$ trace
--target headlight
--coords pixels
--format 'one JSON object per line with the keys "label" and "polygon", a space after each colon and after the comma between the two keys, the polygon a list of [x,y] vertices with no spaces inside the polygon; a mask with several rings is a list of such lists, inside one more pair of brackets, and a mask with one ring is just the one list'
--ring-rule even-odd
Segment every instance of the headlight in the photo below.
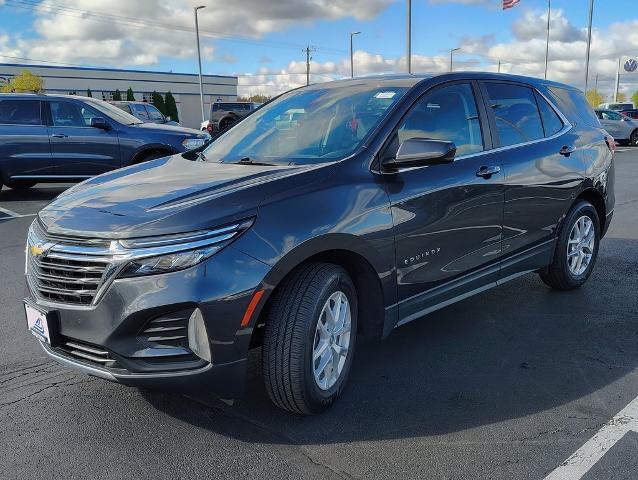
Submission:
{"label": "headlight", "polygon": [[131,277],[158,274],[179,270],[190,267],[198,263],[207,258],[219,250],[222,247],[216,245],[200,249],[147,258],[131,261],[120,273],[119,277]]}
{"label": "headlight", "polygon": [[231,242],[250,226],[254,220],[250,219],[235,224],[213,230],[202,231],[185,234],[138,238],[118,241],[116,260],[124,265],[117,276],[122,278],[142,276],[165,273],[184,269],[195,265],[213,255]]}
{"label": "headlight", "polygon": [[182,141],[182,145],[186,150],[190,150],[195,149],[201,146],[205,143],[205,138],[187,138]]}

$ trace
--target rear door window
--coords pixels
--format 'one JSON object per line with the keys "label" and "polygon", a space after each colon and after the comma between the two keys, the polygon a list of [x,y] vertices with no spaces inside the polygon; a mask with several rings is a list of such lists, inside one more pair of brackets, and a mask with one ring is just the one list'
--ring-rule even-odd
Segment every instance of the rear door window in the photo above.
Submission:
{"label": "rear door window", "polygon": [[489,105],[494,115],[501,146],[515,145],[544,138],[543,126],[533,90],[529,87],[504,83],[485,83],[489,99]]}
{"label": "rear door window", "polygon": [[42,125],[41,116],[41,102],[38,100],[22,100],[12,99],[10,100],[0,100],[0,124],[11,125]]}
{"label": "rear door window", "polygon": [[603,111],[602,114],[602,119],[605,120],[621,121],[623,117],[620,114],[610,110],[608,111]]}

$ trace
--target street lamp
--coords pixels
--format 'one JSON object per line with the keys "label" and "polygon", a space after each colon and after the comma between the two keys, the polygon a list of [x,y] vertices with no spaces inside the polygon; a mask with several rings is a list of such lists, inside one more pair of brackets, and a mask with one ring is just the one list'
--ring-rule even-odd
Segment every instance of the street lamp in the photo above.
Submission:
{"label": "street lamp", "polygon": [[198,6],[194,7],[195,29],[197,46],[197,50],[199,69],[199,77],[200,97],[201,105],[202,123],[207,119],[205,119],[204,102],[203,84],[202,75],[202,69],[201,56],[199,35],[198,18],[198,10],[205,8],[207,6]]}
{"label": "street lamp", "polygon": [[453,70],[453,56],[454,52],[459,51],[462,49],[460,48],[454,48],[450,50],[450,72],[454,71]]}
{"label": "street lamp", "polygon": [[353,55],[353,36],[362,33],[359,31],[355,31],[357,32],[351,32],[350,35],[350,54],[351,74],[351,78],[354,78],[354,74]]}

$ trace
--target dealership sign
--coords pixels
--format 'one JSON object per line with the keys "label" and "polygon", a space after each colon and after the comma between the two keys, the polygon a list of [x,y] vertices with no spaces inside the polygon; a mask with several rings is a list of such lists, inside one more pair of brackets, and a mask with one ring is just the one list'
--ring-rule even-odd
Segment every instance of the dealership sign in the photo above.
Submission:
{"label": "dealership sign", "polygon": [[629,59],[625,62],[624,67],[625,71],[630,72],[635,72],[638,68],[638,62],[634,59]]}

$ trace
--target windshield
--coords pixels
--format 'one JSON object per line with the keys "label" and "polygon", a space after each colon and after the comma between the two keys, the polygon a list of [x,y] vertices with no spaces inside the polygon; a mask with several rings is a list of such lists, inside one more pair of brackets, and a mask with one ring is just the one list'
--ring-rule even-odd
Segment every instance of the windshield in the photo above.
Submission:
{"label": "windshield", "polygon": [[279,163],[318,163],[343,158],[354,152],[379,123],[389,109],[407,91],[406,87],[372,85],[368,83],[296,90],[285,94],[257,110],[213,142],[204,152],[208,162],[237,162],[243,158],[258,162]]}
{"label": "windshield", "polygon": [[115,106],[105,102],[97,100],[93,100],[87,99],[86,101],[97,110],[106,115],[110,118],[118,122],[126,125],[133,124],[138,124],[143,123],[139,119]]}

